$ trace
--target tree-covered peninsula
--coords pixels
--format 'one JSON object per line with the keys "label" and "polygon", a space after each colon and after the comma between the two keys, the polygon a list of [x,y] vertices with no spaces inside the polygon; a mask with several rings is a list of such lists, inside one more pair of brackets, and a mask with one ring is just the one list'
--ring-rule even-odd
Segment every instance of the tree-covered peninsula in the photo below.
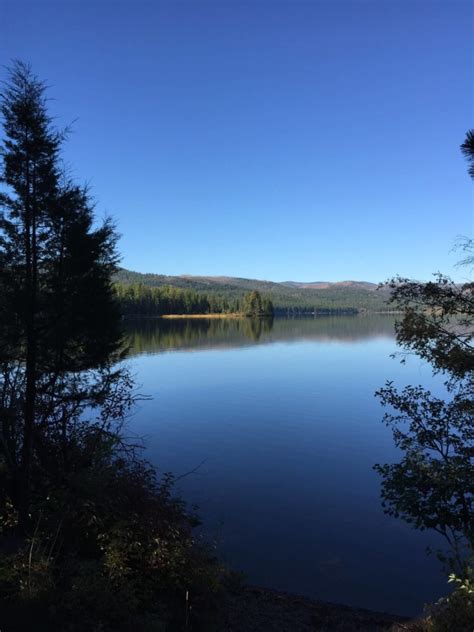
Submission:
{"label": "tree-covered peninsula", "polygon": [[122,315],[130,317],[151,317],[171,315],[235,315],[257,317],[273,316],[274,312],[272,301],[255,290],[238,297],[230,297],[225,294],[214,292],[205,293],[190,289],[183,289],[170,286],[152,287],[139,283],[130,285],[116,284],[115,288]]}

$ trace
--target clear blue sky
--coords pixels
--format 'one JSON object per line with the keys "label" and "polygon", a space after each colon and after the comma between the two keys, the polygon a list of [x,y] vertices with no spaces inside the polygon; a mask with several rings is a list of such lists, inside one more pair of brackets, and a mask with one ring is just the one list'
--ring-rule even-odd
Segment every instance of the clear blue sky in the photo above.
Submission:
{"label": "clear blue sky", "polygon": [[423,279],[439,269],[460,279],[468,273],[452,268],[459,256],[450,252],[457,235],[473,235],[472,187],[459,147],[473,121],[473,27],[471,2],[406,0],[295,2],[236,2],[42,1],[0,1],[0,58],[6,65],[12,57],[30,61],[36,73],[50,84],[51,107],[60,125],[76,120],[65,156],[78,180],[92,184],[99,214],[110,213],[118,222],[124,266],[134,270],[173,274],[218,274],[276,280],[384,280],[395,273]]}

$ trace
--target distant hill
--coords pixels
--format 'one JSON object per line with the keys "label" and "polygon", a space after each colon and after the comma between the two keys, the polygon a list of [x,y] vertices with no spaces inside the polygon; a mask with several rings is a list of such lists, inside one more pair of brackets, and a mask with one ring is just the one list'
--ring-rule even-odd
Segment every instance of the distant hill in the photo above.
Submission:
{"label": "distant hill", "polygon": [[361,281],[351,281],[329,282],[324,281],[308,282],[300,282],[289,281],[279,284],[285,286],[306,289],[328,289],[336,287],[345,287],[354,289],[373,290],[379,289],[377,284]]}
{"label": "distant hill", "polygon": [[304,282],[289,281],[280,283],[262,280],[223,276],[195,276],[189,275],[171,276],[149,273],[140,273],[120,268],[115,278],[116,282],[126,285],[139,284],[150,287],[159,287],[168,286],[226,297],[230,300],[241,297],[250,290],[257,290],[271,299],[277,313],[294,313],[348,311],[390,311],[387,302],[389,292],[387,288],[379,289],[377,284],[361,281],[324,282],[326,281]]}

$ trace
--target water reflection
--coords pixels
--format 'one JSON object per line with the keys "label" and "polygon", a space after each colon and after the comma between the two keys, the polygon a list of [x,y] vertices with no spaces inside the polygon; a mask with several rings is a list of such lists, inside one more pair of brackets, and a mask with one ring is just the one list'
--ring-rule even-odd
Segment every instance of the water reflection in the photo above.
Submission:
{"label": "water reflection", "polygon": [[433,383],[430,369],[426,373],[416,358],[402,365],[389,357],[396,351],[393,316],[367,315],[254,321],[250,319],[162,319],[126,323],[131,347],[130,363],[141,392],[151,396],[135,413],[129,430],[146,439],[147,456],[159,470],[183,474],[201,465],[196,473],[179,480],[179,488],[187,502],[198,504],[205,537],[216,542],[219,555],[233,568],[244,571],[251,583],[307,595],[323,600],[408,614],[420,612],[423,602],[436,600],[445,590],[445,579],[436,560],[425,555],[425,547],[439,548],[432,534],[416,532],[400,521],[384,515],[380,503],[380,479],[372,468],[375,462],[393,462],[399,459],[390,431],[380,422],[383,412],[373,393],[388,379],[403,384]]}
{"label": "water reflection", "polygon": [[144,319],[137,321],[125,321],[124,326],[130,346],[130,356],[157,353],[170,350],[213,349],[239,347],[254,344],[267,344],[277,342],[288,342],[300,340],[317,341],[357,341],[377,337],[393,338],[395,317],[391,316],[373,314],[362,316],[319,316],[312,318],[273,318],[253,319],[249,318],[189,319]]}

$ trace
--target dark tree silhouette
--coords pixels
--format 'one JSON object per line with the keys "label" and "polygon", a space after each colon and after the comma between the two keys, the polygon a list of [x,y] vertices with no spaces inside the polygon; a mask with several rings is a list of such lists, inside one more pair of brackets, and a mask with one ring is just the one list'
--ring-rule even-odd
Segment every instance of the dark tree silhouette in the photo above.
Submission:
{"label": "dark tree silhouette", "polygon": [[465,142],[461,145],[461,149],[467,160],[469,164],[469,168],[468,171],[470,176],[474,179],[474,130],[469,130],[466,134]]}
{"label": "dark tree silhouette", "polygon": [[[1,110],[5,135],[2,150],[1,182],[4,186],[0,201],[3,212],[0,219],[0,273],[1,309],[0,336],[2,351],[2,410],[1,446],[17,489],[11,491],[18,502],[21,522],[25,523],[29,511],[32,464],[41,445],[41,436],[51,424],[54,409],[62,408],[65,422],[65,399],[72,397],[72,383],[76,404],[80,398],[79,380],[65,380],[65,376],[92,367],[106,367],[120,344],[119,315],[110,278],[118,261],[115,249],[116,237],[113,225],[107,220],[98,228],[94,228],[93,209],[86,189],[73,184],[62,172],[59,153],[66,134],[56,130],[47,112],[45,87],[26,64],[15,62],[1,96]],[[90,392],[90,385],[81,392],[84,397]]]}
{"label": "dark tree silhouette", "polygon": [[[399,463],[374,466],[382,476],[382,497],[386,513],[402,518],[420,529],[433,529],[445,537],[450,546],[448,554],[439,554],[449,568],[459,574],[461,580],[470,581],[474,546],[474,398],[474,283],[457,284],[439,273],[433,282],[421,283],[396,277],[389,283],[392,293],[391,300],[404,314],[396,326],[396,341],[406,353],[414,353],[430,363],[434,372],[443,376],[446,393],[442,399],[421,386],[409,386],[399,392],[390,381],[377,394],[384,405],[390,406],[395,413],[390,412],[385,415],[385,422],[393,428],[395,443],[403,451],[403,458]],[[471,163],[469,171],[474,178],[474,136],[470,131],[462,148]],[[473,242],[466,240],[464,249],[469,253]]]}
{"label": "dark tree silhouette", "polygon": [[139,457],[139,451],[122,438],[121,427],[134,398],[131,378],[119,360],[121,356],[120,316],[111,277],[117,267],[116,234],[110,219],[97,226],[88,190],[73,183],[61,170],[60,153],[65,134],[55,131],[46,109],[45,88],[26,64],[15,63],[0,98],[5,133],[2,145],[0,240],[0,599],[1,623],[9,629],[99,630],[164,629],[177,614],[177,605],[189,590],[196,606],[198,592],[209,593],[218,582],[216,563],[203,548],[195,544],[191,532],[197,520],[171,494],[172,476],[158,479],[153,468]]}

